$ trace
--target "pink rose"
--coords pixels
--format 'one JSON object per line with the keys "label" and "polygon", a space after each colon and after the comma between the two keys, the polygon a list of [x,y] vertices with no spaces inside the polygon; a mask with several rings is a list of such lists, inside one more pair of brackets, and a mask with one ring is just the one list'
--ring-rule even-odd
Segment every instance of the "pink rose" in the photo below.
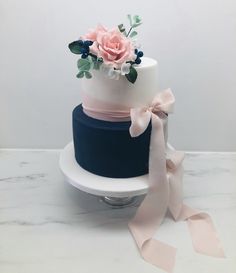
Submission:
{"label": "pink rose", "polygon": [[108,30],[110,31],[102,30],[98,31],[96,39],[91,47],[91,52],[95,54],[99,57],[102,57],[103,59],[104,64],[111,65],[117,69],[121,68],[121,65],[127,61],[134,61],[136,57],[134,53],[134,47],[131,40],[125,36],[120,32],[118,28],[114,28],[116,29]]}

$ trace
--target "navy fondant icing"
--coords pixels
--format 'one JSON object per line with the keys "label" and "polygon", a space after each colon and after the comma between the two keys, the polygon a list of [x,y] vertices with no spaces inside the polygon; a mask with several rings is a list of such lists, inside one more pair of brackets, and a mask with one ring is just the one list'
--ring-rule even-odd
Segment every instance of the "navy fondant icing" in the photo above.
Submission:
{"label": "navy fondant icing", "polygon": [[124,122],[113,122],[100,120],[92,118],[85,114],[80,103],[73,111],[73,138],[74,142],[75,158],[78,164],[85,169],[90,172],[98,175],[115,178],[125,178],[139,176],[148,173],[148,167],[149,149],[151,126],[151,122],[146,131],[138,137],[132,138],[129,133],[130,121]]}

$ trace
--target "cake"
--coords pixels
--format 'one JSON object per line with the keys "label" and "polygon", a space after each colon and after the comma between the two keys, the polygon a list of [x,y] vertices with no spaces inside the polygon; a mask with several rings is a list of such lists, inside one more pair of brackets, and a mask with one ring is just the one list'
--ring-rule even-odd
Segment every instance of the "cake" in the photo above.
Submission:
{"label": "cake", "polygon": [[[190,224],[189,226],[195,249],[204,254],[220,257],[224,255],[209,215],[190,208],[182,202],[182,182],[183,170],[182,165],[183,153],[168,148],[167,142],[168,134],[168,114],[173,111],[174,97],[170,89],[160,92],[158,85],[158,63],[154,58],[145,57],[136,39],[137,29],[142,23],[141,17],[128,15],[130,26],[128,30],[121,24],[111,29],[99,25],[75,41],[68,45],[72,53],[79,55],[77,65],[79,70],[77,76],[81,81],[81,93],[82,103],[75,107],[72,117],[73,121],[73,134],[74,156],[78,166],[95,175],[101,177],[127,179],[131,177],[139,177],[147,174],[149,189],[147,194],[137,211],[134,217],[129,223],[130,230],[140,250],[142,257],[147,261],[169,272],[173,270],[176,249],[151,237],[162,222],[168,208],[175,220],[187,220]],[[202,230],[205,230],[206,237],[211,239],[205,240],[202,235]]]}
{"label": "cake", "polygon": [[[149,124],[148,129],[141,135],[135,138],[130,137],[129,129],[131,124],[129,115],[126,117],[119,117],[119,112],[122,111],[129,113],[131,108],[148,107],[151,103],[158,91],[158,64],[156,60],[147,57],[143,57],[143,52],[137,47],[136,42],[133,38],[137,32],[133,30],[137,28],[141,23],[141,19],[138,15],[133,17],[129,16],[130,24],[130,29],[127,33],[123,24],[116,28],[109,30],[101,25],[99,25],[77,41],[72,42],[69,47],[72,52],[81,56],[78,62],[79,73],[76,77],[81,78],[81,90],[82,104],[77,106],[73,112],[73,139],[75,155],[76,160],[79,165],[88,171],[98,175],[117,178],[126,178],[138,176],[148,173],[148,165],[150,138],[151,124]],[[163,120],[165,136],[167,142],[167,115],[163,115]],[[114,111],[113,116],[109,115],[110,110]],[[132,78],[132,71],[134,75]]]}

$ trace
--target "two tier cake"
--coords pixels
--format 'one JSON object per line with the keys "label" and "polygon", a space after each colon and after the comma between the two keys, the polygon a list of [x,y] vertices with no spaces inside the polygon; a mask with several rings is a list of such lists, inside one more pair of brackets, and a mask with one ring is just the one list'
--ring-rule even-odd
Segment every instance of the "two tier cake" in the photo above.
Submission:
{"label": "two tier cake", "polygon": [[[139,48],[135,38],[137,34],[136,28],[141,24],[141,20],[139,16],[128,16],[130,23],[130,28],[127,32],[123,24],[114,29],[109,30],[101,25],[90,31],[79,40],[71,43],[69,47],[72,52],[81,56],[78,62],[79,73],[77,77],[82,79],[82,104],[77,106],[73,112],[73,135],[75,155],[76,160],[81,167],[95,174],[108,177],[123,178],[134,177],[148,173],[148,165],[151,123],[145,132],[136,138],[130,136],[129,129],[131,124],[129,112],[131,108],[149,107],[158,90],[158,66],[157,61],[151,58],[143,57],[143,53]],[[165,138],[167,141],[167,116],[163,112],[162,116],[164,127]]]}

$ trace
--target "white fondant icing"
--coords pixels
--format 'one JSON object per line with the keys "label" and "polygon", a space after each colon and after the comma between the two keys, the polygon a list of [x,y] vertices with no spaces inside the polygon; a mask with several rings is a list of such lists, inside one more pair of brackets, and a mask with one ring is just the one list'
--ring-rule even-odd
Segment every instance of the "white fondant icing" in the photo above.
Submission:
{"label": "white fondant icing", "polygon": [[156,60],[147,57],[143,57],[140,65],[135,66],[138,73],[137,81],[133,84],[128,81],[125,76],[121,76],[119,80],[109,79],[100,71],[92,70],[93,76],[91,79],[82,79],[82,90],[84,94],[93,98],[98,99],[102,101],[129,107],[138,107],[148,105],[152,100],[155,95],[158,91],[158,64]]}

